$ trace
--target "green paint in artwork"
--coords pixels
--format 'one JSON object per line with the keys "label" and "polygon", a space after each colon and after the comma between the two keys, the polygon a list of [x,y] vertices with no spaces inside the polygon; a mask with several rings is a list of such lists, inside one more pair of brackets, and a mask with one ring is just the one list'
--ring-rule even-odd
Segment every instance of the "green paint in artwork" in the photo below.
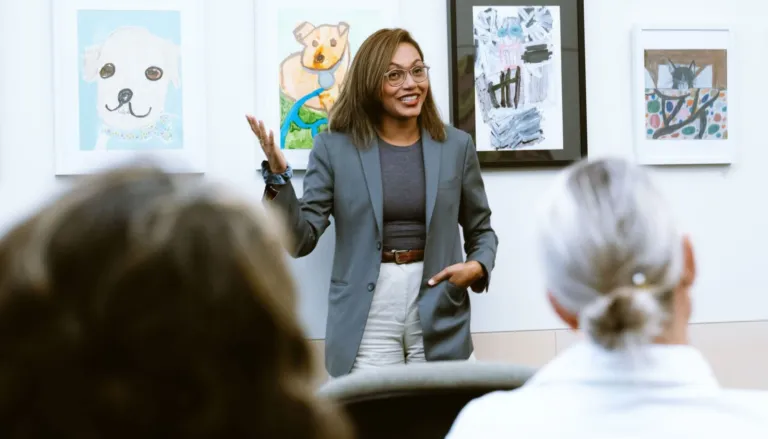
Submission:
{"label": "green paint in artwork", "polygon": [[719,129],[720,128],[718,124],[711,124],[708,128],[707,132],[711,135],[716,133]]}
{"label": "green paint in artwork", "polygon": [[[292,123],[285,140],[284,149],[312,149],[313,143],[310,129],[302,129]],[[313,123],[318,120],[327,117],[325,113],[313,110],[305,106],[299,109],[299,116],[301,120],[309,124]],[[294,101],[286,97],[284,94],[280,93],[280,97],[281,125],[293,105]],[[328,125],[320,125],[319,132],[325,131]]]}
{"label": "green paint in artwork", "polygon": [[653,100],[648,102],[647,107],[648,113],[650,114],[659,112],[661,108],[660,102],[657,100]]}
{"label": "green paint in artwork", "polygon": [[[276,49],[280,60],[287,60],[309,47],[310,52],[315,49],[297,40],[296,28],[303,23],[309,23],[312,27],[335,26],[342,22],[348,24],[347,42],[351,60],[361,45],[369,36],[387,25],[388,18],[382,16],[381,11],[369,8],[339,7],[317,2],[315,4],[298,7],[280,7],[276,22],[278,39],[270,42]],[[282,147],[286,149],[310,151],[313,145],[311,129],[302,129],[291,123]],[[313,90],[303,90],[299,96],[284,95],[285,89],[280,86],[280,115],[281,125],[294,102]],[[311,109],[305,106],[298,110],[298,119],[307,124],[311,124],[320,119],[327,118],[326,111]],[[322,132],[328,129],[327,125],[320,125],[317,132]],[[279,137],[279,126],[278,131],[274,134]]]}
{"label": "green paint in artwork", "polygon": [[684,128],[681,131],[683,135],[690,135],[694,134],[696,130],[695,128],[691,126],[688,126]]}

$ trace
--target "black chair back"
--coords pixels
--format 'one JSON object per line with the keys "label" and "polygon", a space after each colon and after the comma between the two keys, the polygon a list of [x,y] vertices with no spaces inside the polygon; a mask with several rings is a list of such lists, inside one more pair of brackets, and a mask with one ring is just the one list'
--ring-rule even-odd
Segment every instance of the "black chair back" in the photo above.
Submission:
{"label": "black chair back", "polygon": [[357,432],[358,439],[444,439],[462,408],[472,400],[494,391],[518,389],[533,375],[535,369],[507,364],[474,362],[460,362],[452,361],[398,366],[354,373],[347,376],[328,381],[320,390],[321,396],[334,400],[342,405],[351,418]]}

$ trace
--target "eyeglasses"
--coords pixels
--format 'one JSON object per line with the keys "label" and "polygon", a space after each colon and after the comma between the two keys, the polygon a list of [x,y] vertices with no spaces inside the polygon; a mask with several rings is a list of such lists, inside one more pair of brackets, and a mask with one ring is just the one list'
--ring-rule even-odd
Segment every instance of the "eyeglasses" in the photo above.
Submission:
{"label": "eyeglasses", "polygon": [[417,65],[408,70],[400,69],[394,69],[387,71],[384,75],[389,84],[394,87],[400,87],[405,81],[409,73],[414,81],[418,83],[422,82],[428,78],[429,66],[423,65]]}

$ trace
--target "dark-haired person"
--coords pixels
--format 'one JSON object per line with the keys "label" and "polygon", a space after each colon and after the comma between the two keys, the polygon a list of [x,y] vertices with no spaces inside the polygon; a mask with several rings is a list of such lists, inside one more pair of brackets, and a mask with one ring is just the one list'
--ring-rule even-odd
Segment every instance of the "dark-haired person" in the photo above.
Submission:
{"label": "dark-haired person", "polygon": [[[262,164],[268,202],[285,212],[295,242],[290,252],[295,258],[311,253],[334,215],[336,230],[336,246],[329,293],[329,307],[326,334],[326,367],[333,377],[359,369],[405,363],[442,360],[466,360],[472,358],[473,348],[470,331],[470,303],[467,288],[480,292],[487,290],[499,240],[491,226],[491,215],[473,142],[468,134],[442,123],[429,86],[429,67],[417,42],[403,29],[382,29],[367,38],[356,53],[338,99],[330,111],[329,131],[316,135],[304,181],[303,197],[298,199],[290,180],[292,172],[271,130],[252,116],[246,116],[268,159]],[[463,229],[465,258],[462,250],[459,226]]]}
{"label": "dark-haired person", "polygon": [[315,398],[309,348],[295,316],[295,290],[274,221],[224,192],[196,183],[186,185],[158,169],[143,166],[124,168],[86,179],[72,190],[11,230],[0,242],[0,438],[114,438],[118,437],[350,439],[350,427],[340,412]]}

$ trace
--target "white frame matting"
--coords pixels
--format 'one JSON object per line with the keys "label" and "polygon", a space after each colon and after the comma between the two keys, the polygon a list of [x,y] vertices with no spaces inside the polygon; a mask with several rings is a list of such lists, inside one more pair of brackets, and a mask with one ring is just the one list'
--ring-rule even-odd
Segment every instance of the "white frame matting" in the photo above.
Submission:
{"label": "white frame matting", "polygon": [[[55,126],[55,175],[87,174],[139,158],[148,158],[161,162],[168,171],[179,173],[205,173],[207,163],[207,150],[206,131],[207,109],[205,99],[206,80],[205,75],[204,0],[57,0],[53,2],[53,55]],[[130,150],[81,150],[79,127],[79,63],[83,63],[83,58],[78,52],[78,12],[82,10],[118,10],[179,11],[181,37],[180,58],[182,109],[183,143],[180,149]]]}
{"label": "white frame matting", "polygon": [[[735,71],[739,61],[734,42],[734,35],[732,26],[722,24],[709,26],[661,25],[636,25],[633,34],[633,76],[631,97],[633,108],[632,116],[635,137],[634,148],[637,162],[646,165],[725,165],[734,163],[736,152],[736,144],[740,131],[740,113],[739,79]],[[650,140],[646,138],[644,89],[645,91],[645,72],[644,49],[725,49],[727,53],[727,87],[728,139],[698,140]]]}

